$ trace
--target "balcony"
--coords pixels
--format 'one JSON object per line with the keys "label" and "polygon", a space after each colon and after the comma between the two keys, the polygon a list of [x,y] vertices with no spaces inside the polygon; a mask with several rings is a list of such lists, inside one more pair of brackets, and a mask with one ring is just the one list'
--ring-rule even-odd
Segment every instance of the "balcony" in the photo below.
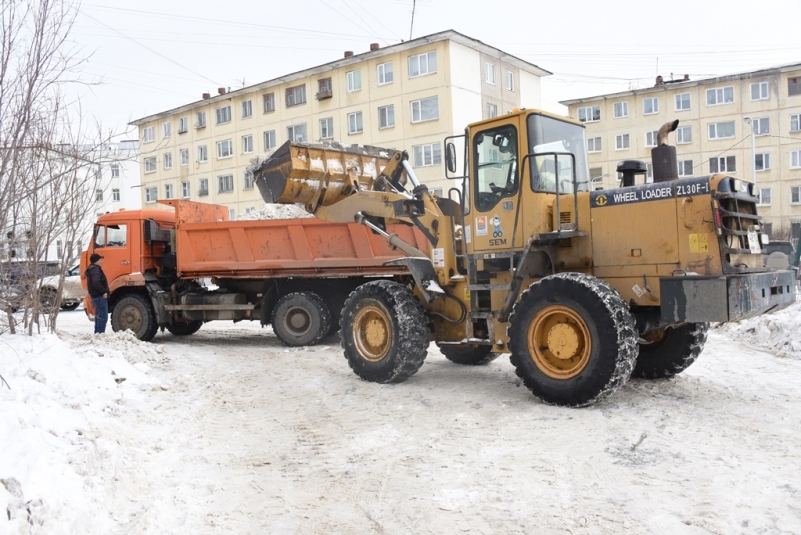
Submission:
{"label": "balcony", "polygon": [[316,99],[318,100],[322,100],[332,98],[333,94],[333,93],[331,89],[324,89],[326,90],[321,90],[316,93]]}

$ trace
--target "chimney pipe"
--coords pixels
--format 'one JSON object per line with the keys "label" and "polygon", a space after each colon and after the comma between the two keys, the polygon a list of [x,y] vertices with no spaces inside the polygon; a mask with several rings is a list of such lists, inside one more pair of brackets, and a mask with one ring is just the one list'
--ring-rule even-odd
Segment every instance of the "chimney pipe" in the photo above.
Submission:
{"label": "chimney pipe", "polygon": [[371,43],[370,46],[370,50],[373,51],[378,50],[380,47],[379,43]]}
{"label": "chimney pipe", "polygon": [[203,93],[202,96],[203,100],[208,99],[211,97],[210,93]]}
{"label": "chimney pipe", "polygon": [[689,75],[687,74],[685,74],[683,80],[684,81],[689,81],[690,79]]}
{"label": "chimney pipe", "polygon": [[662,76],[660,75],[659,74],[656,78],[656,82],[654,87],[658,87],[664,85],[664,81]]}
{"label": "chimney pipe", "polygon": [[352,57],[354,55],[353,51],[345,51],[344,53],[344,57],[347,58]]}
{"label": "chimney pipe", "polygon": [[223,87],[219,87],[218,90],[218,94],[222,95],[226,93],[226,89]]}

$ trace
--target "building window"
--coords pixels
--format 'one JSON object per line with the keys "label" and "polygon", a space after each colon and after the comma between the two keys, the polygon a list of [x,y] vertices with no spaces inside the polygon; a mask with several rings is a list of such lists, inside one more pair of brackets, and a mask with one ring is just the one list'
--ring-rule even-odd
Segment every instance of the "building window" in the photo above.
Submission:
{"label": "building window", "polygon": [[613,118],[623,118],[628,116],[628,102],[617,102],[613,104]]}
{"label": "building window", "polygon": [[653,164],[647,161],[646,166],[646,183],[652,183],[653,181]]}
{"label": "building window", "polygon": [[797,77],[788,78],[788,95],[796,95],[801,94],[801,78]]}
{"label": "building window", "polygon": [[692,142],[692,130],[691,126],[685,126],[677,129],[676,134],[677,144],[688,144]]}
{"label": "building window", "polygon": [[224,106],[216,109],[216,124],[222,124],[227,123],[231,121],[231,107],[230,105]]}
{"label": "building window", "polygon": [[379,120],[379,129],[387,128],[391,128],[395,126],[394,109],[394,105],[387,105],[389,106],[380,107],[378,108]]}
{"label": "building window", "polygon": [[148,157],[150,158],[145,158],[144,161],[145,173],[152,173],[156,171],[156,157]]}
{"label": "building window", "polygon": [[761,100],[765,100],[769,98],[768,87],[768,82],[768,81],[750,84],[751,99],[752,101]]}
{"label": "building window", "polygon": [[734,102],[734,95],[733,86],[720,88],[708,89],[706,91],[707,106],[709,106],[725,104]]}
{"label": "building window", "polygon": [[243,175],[243,189],[248,190],[253,189],[254,187],[254,177],[252,173],[244,172]]}
{"label": "building window", "polygon": [[360,70],[356,70],[354,71],[350,71],[346,73],[347,83],[347,92],[355,92],[361,90],[361,79]]}
{"label": "building window", "polygon": [[364,132],[363,131],[363,127],[362,112],[356,112],[348,114],[348,134],[350,135]]}
{"label": "building window", "polygon": [[692,176],[693,172],[693,164],[692,160],[683,160],[678,162],[678,176],[682,177],[683,176]]}
{"label": "building window", "polygon": [[151,203],[156,202],[157,198],[157,187],[149,187],[145,189],[145,202],[147,203]]}
{"label": "building window", "polygon": [[229,211],[229,220],[235,220],[236,218],[236,212],[234,208],[230,208]]}
{"label": "building window", "polygon": [[412,123],[415,123],[438,119],[438,96],[412,101],[411,102],[411,109]]}
{"label": "building window", "polygon": [[320,119],[320,139],[329,139],[334,137],[333,128],[333,118],[328,118]]}
{"label": "building window", "polygon": [[216,143],[217,151],[217,159],[221,159],[230,157],[233,155],[233,151],[232,140],[224,140]]}
{"label": "building window", "polygon": [[394,80],[392,61],[387,63],[379,64],[377,67],[377,71],[378,85],[385,85],[393,82]]}
{"label": "building window", "polygon": [[164,169],[171,169],[172,165],[172,154],[170,153],[165,153],[163,156],[163,165]]}
{"label": "building window", "polygon": [[196,112],[196,119],[195,128],[198,129],[205,128],[206,126],[206,115],[205,111],[199,111],[201,112]]}
{"label": "building window", "polygon": [[486,82],[490,84],[495,85],[495,65],[490,62],[485,63],[486,69]]}
{"label": "building window", "polygon": [[643,111],[644,115],[655,114],[659,112],[659,99],[656,97],[649,98],[645,98],[643,102],[644,109]]}
{"label": "building window", "polygon": [[691,107],[691,97],[690,93],[675,94],[675,110],[678,111],[689,110]]}
{"label": "building window", "polygon": [[180,155],[180,162],[181,166],[188,166],[189,164],[189,149],[180,149],[179,153]]}
{"label": "building window", "polygon": [[790,116],[790,132],[797,132],[801,131],[801,114],[794,114]]}
{"label": "building window", "polygon": [[233,175],[229,174],[218,176],[218,193],[223,193],[232,192],[234,188]]}
{"label": "building window", "polygon": [[119,178],[120,174],[120,165],[116,163],[112,163],[110,166],[111,172],[111,178]]}
{"label": "building window", "polygon": [[791,186],[790,191],[791,194],[790,199],[790,204],[796,205],[797,204],[801,204],[801,186]]}
{"label": "building window", "polygon": [[266,151],[274,149],[276,145],[276,141],[275,130],[265,131],[263,135],[264,149]]}
{"label": "building window", "polygon": [[498,110],[497,105],[489,103],[487,105],[487,118],[492,118],[497,117],[498,113]]}
{"label": "building window", "polygon": [[163,130],[163,137],[166,138],[171,137],[171,123],[172,122],[168,121],[162,124]]}
{"label": "building window", "polygon": [[191,189],[190,182],[186,181],[185,181],[183,182],[182,183],[182,197],[186,199],[186,198],[190,198]]}
{"label": "building window", "polygon": [[760,188],[759,193],[759,199],[758,204],[764,206],[769,206],[771,203],[771,192],[770,188]]}
{"label": "building window", "polygon": [[790,151],[791,162],[790,163],[790,167],[796,169],[801,167],[801,150]]}
{"label": "building window", "polygon": [[770,169],[770,153],[756,153],[754,156],[754,167],[756,171],[764,171]]}
{"label": "building window", "polygon": [[199,190],[198,195],[201,196],[206,196],[209,194],[208,179],[206,178],[202,178],[200,179],[199,180]]}
{"label": "building window", "polygon": [[769,118],[765,117],[766,118],[757,118],[752,120],[752,125],[753,131],[756,136],[768,135],[770,133]]}
{"label": "building window", "polygon": [[186,133],[188,130],[188,117],[183,117],[179,118],[179,126],[178,133],[181,134]]}
{"label": "building window", "polygon": [[601,152],[602,148],[602,144],[601,137],[587,138],[587,152]]}
{"label": "building window", "polygon": [[616,150],[626,150],[630,148],[629,134],[623,134],[621,135],[617,135],[615,139]]}
{"label": "building window", "polygon": [[710,159],[710,173],[728,173],[736,171],[736,165],[735,156],[729,156],[725,157],[717,157]]}
{"label": "building window", "polygon": [[247,118],[252,116],[252,102],[251,100],[241,101],[242,118]]}
{"label": "building window", "polygon": [[708,124],[708,137],[710,140],[731,138],[735,137],[735,124],[733,120],[728,122],[712,123]]}
{"label": "building window", "polygon": [[645,142],[645,146],[648,147],[656,147],[657,145],[657,141],[658,131],[652,131],[650,132],[646,132]]}
{"label": "building window", "polygon": [[253,153],[253,135],[247,135],[242,137],[242,149],[244,154]]}
{"label": "building window", "polygon": [[578,108],[578,117],[579,121],[584,122],[593,122],[600,121],[601,116],[600,111],[600,106],[594,106],[590,107]]}
{"label": "building window", "polygon": [[275,98],[274,93],[263,94],[263,103],[264,113],[275,112]]}
{"label": "building window", "polygon": [[142,140],[143,143],[147,143],[155,141],[155,127],[151,126],[143,129]]}
{"label": "building window", "polygon": [[96,197],[95,197],[97,202],[102,202],[103,200],[103,190],[101,189],[96,189],[95,191],[96,195]]}
{"label": "building window", "polygon": [[512,71],[506,70],[506,89],[510,91],[514,91],[515,87],[514,78],[514,74]]}
{"label": "building window", "polygon": [[413,152],[413,167],[424,167],[441,165],[441,148],[440,143],[434,143],[430,144],[412,146]]}
{"label": "building window", "polygon": [[171,184],[165,184],[165,199],[172,199],[173,197],[173,185]]}
{"label": "building window", "polygon": [[318,91],[316,95],[317,100],[321,100],[330,98],[333,96],[332,87],[332,79],[330,78],[318,79]]}
{"label": "building window", "polygon": [[198,162],[205,162],[209,159],[208,158],[207,146],[203,145],[199,146],[198,147]]}
{"label": "building window", "polygon": [[427,53],[411,56],[410,56],[408,61],[409,65],[409,77],[412,78],[429,74],[437,73],[437,66],[436,51],[432,51]]}
{"label": "building window", "polygon": [[121,197],[120,193],[120,189],[112,189],[112,201],[115,202],[120,202]]}
{"label": "building window", "polygon": [[289,141],[294,142],[303,142],[307,140],[307,128],[305,123],[298,125],[294,125],[287,127],[287,136]]}
{"label": "building window", "polygon": [[290,107],[307,103],[306,102],[306,96],[305,83],[304,85],[298,86],[293,87],[286,89],[286,106]]}

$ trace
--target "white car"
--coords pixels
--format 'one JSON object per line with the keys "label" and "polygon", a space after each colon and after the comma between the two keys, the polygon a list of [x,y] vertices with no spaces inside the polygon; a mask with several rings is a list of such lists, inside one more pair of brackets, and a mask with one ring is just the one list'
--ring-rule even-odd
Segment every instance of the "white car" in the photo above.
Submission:
{"label": "white car", "polygon": [[87,292],[81,287],[80,266],[76,265],[70,269],[64,279],[60,302],[57,299],[57,294],[59,282],[59,276],[52,276],[41,279],[40,296],[42,303],[46,309],[59,303],[62,310],[74,310],[80,305]]}

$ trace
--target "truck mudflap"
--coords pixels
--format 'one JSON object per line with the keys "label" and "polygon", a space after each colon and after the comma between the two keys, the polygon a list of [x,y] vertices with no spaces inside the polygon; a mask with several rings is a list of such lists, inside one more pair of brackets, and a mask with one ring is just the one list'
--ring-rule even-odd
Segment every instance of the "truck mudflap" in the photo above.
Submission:
{"label": "truck mudflap", "polygon": [[724,322],[735,321],[783,309],[794,303],[796,298],[795,277],[793,271],[778,271],[720,276],[690,276],[664,277],[660,279],[661,299],[661,319],[663,323],[668,324],[683,322]]}

